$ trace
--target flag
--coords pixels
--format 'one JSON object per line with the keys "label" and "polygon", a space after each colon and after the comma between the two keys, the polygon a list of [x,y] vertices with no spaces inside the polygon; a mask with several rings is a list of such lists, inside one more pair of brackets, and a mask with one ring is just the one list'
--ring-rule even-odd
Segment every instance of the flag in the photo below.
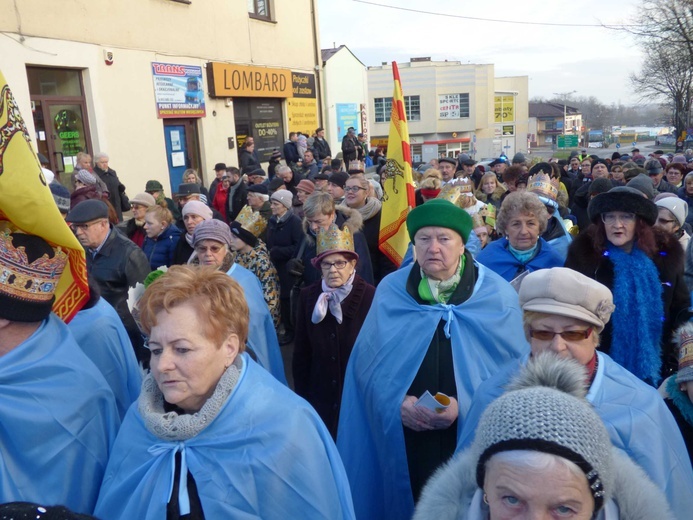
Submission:
{"label": "flag", "polygon": [[55,248],[59,247],[68,255],[68,263],[58,283],[53,311],[67,323],[80,309],[89,298],[85,253],[83,248],[64,220],[57,207],[42,171],[36,154],[31,145],[31,139],[4,75],[0,71],[0,226],[41,237]]}
{"label": "flag", "polygon": [[394,89],[391,114],[385,172],[383,176],[383,199],[379,237],[379,249],[394,263],[399,267],[407,250],[410,241],[406,224],[406,217],[415,204],[415,199],[408,128],[399,72],[396,62],[393,62]]}

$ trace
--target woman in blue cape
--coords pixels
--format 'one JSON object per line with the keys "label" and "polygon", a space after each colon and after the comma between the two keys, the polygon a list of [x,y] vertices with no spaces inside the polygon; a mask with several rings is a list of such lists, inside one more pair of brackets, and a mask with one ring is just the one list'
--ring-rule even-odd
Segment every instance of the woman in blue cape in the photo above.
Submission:
{"label": "woman in blue cape", "polygon": [[[472,226],[471,217],[462,209],[443,199],[434,199],[412,210],[407,219],[407,226],[416,251],[416,263],[385,277],[378,287],[373,303],[353,349],[345,377],[337,441],[352,489],[357,519],[398,519],[411,517],[416,497],[431,473],[453,453],[475,389],[501,366],[526,351],[516,292],[495,273],[475,263],[464,245]],[[427,391],[434,395],[440,391],[450,397],[450,406],[440,415],[414,404]]]}
{"label": "woman in blue cape", "polygon": [[561,266],[564,262],[547,241],[540,237],[546,229],[549,217],[545,205],[535,193],[524,192],[513,192],[504,199],[496,221],[497,230],[503,237],[487,245],[477,256],[477,260],[509,282],[524,273],[546,268]]}
{"label": "woman in blue cape", "polygon": [[324,425],[310,406],[252,361],[243,351],[248,328],[249,312],[240,285],[224,273],[207,267],[174,266],[150,285],[139,303],[141,323],[149,338],[152,372],[144,380],[140,399],[128,410],[107,468],[96,509],[95,515],[106,520],[261,518],[267,520],[293,518],[326,519],[350,519],[354,517],[347,480],[338,453]]}
{"label": "woman in blue cape", "polygon": [[239,283],[244,291],[246,302],[250,309],[250,317],[248,337],[248,348],[254,354],[257,362],[277,378],[282,383],[286,384],[286,380],[283,361],[273,320],[268,307],[265,301],[261,283],[255,275],[247,269],[234,262],[230,246],[232,238],[229,226],[220,220],[210,219],[202,222],[194,229],[193,242],[194,252],[188,263],[194,265],[203,265],[212,266],[225,273]]}
{"label": "woman in blue cape", "polygon": [[[555,268],[530,274],[523,280],[519,295],[524,314],[525,331],[529,339],[532,357],[550,350],[562,357],[576,360],[587,368],[587,399],[604,423],[613,445],[627,454],[665,494],[677,518],[688,519],[693,508],[693,473],[684,442],[673,418],[657,391],[614,362],[608,355],[596,351],[601,333],[608,322],[614,309],[612,294],[605,286],[568,268]],[[465,450],[472,442],[479,419],[489,404],[504,393],[506,387],[528,361],[529,354],[521,360],[513,362],[484,382],[476,392],[457,448],[458,452]]]}

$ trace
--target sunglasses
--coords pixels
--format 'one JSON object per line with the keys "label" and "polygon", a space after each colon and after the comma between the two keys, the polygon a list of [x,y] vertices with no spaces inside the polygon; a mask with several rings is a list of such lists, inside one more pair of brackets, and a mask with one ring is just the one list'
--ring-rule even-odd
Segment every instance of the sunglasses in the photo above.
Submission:
{"label": "sunglasses", "polygon": [[552,341],[556,335],[560,335],[565,341],[580,341],[588,338],[591,334],[593,330],[593,326],[583,330],[575,330],[558,332],[543,330],[538,330],[530,329],[529,333],[531,338],[543,341]]}

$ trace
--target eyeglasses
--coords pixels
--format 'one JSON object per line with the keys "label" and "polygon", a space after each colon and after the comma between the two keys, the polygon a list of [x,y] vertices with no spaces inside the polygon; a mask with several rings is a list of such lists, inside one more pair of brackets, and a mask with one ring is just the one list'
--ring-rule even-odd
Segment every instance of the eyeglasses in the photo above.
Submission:
{"label": "eyeglasses", "polygon": [[348,262],[344,260],[338,260],[340,261],[332,262],[333,263],[327,262],[321,262],[320,265],[321,269],[326,272],[330,271],[332,267],[334,267],[338,270],[341,270],[345,268]]}
{"label": "eyeglasses", "polygon": [[619,214],[613,213],[602,213],[601,215],[602,221],[606,224],[612,225],[618,222],[625,223],[630,223],[635,221],[636,215],[633,213],[623,213]]}
{"label": "eyeglasses", "polygon": [[89,227],[95,224],[102,222],[102,220],[99,220],[91,222],[82,224],[70,224],[70,227],[73,232],[80,230],[84,232],[88,230]]}
{"label": "eyeglasses", "polygon": [[213,245],[211,246],[197,246],[195,247],[195,251],[199,254],[203,254],[209,251],[213,254],[219,253],[225,246],[223,245]]}
{"label": "eyeglasses", "polygon": [[572,330],[559,332],[543,330],[538,330],[530,329],[529,333],[531,338],[543,341],[552,341],[556,335],[560,336],[566,341],[578,341],[586,339],[590,336],[593,330],[593,326],[583,330]]}
{"label": "eyeglasses", "polygon": [[368,191],[364,188],[359,186],[349,186],[351,187],[345,187],[344,190],[346,193],[352,192],[356,193],[360,190]]}

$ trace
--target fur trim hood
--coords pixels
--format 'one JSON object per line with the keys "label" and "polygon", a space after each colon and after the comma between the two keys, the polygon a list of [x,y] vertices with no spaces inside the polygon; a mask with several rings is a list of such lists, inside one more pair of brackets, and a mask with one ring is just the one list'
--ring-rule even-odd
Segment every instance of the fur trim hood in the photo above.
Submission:
{"label": "fur trim hood", "polygon": [[[475,463],[479,456],[471,448],[454,457],[434,474],[426,485],[416,508],[413,520],[467,520],[475,518],[488,518],[488,514],[481,514],[477,511],[469,511],[472,500],[477,489],[475,471]],[[663,493],[649,478],[641,468],[616,448],[612,448],[612,463],[614,467],[615,477],[612,497],[619,509],[619,518],[606,520],[650,520],[655,518],[663,520],[675,520]]]}
{"label": "fur trim hood", "polygon": [[[353,235],[357,232],[362,230],[363,226],[363,218],[360,212],[345,205],[339,205],[335,206],[335,211],[336,215],[335,222],[341,230],[346,226]],[[309,225],[307,220],[304,216],[303,221],[303,230],[309,242],[314,242],[315,238],[309,229]]]}

